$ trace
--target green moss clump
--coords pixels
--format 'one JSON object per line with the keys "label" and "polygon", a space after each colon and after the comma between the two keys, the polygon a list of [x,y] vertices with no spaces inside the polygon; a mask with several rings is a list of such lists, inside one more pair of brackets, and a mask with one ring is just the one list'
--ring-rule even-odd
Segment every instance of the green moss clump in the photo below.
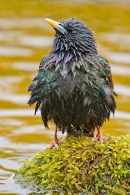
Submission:
{"label": "green moss clump", "polygon": [[117,195],[115,194],[125,195],[130,194],[130,136],[108,136],[103,144],[93,141],[89,138],[84,136],[79,138],[71,137],[59,145],[59,149],[46,149],[45,151],[41,151],[37,152],[35,156],[26,162],[22,164],[15,177],[15,180],[23,187],[31,189],[33,191],[38,191],[41,193],[46,190],[54,193],[55,189],[59,194],[79,194],[96,195],[94,194],[103,195]]}

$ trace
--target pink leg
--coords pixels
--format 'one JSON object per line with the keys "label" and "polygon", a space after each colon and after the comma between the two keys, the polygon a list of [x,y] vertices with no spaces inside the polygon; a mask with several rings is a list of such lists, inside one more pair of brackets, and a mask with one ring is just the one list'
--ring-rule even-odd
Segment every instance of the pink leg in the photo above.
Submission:
{"label": "pink leg", "polygon": [[58,141],[59,141],[57,137],[57,129],[58,131],[57,127],[57,125],[54,133],[54,135],[53,140],[51,145],[50,148],[51,149],[54,147],[58,149]]}
{"label": "pink leg", "polygon": [[96,128],[98,132],[96,136],[97,140],[100,141],[101,145],[103,143],[104,139],[103,137],[99,126],[96,126]]}

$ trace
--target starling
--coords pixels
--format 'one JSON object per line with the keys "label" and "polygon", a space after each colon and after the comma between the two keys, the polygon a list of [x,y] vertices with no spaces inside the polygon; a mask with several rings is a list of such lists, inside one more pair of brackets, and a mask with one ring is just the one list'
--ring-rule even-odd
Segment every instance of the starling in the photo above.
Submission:
{"label": "starling", "polygon": [[67,132],[68,136],[72,135],[76,136],[83,135],[93,137],[95,128],[96,128],[98,132],[96,139],[102,142],[103,140],[100,128],[107,119],[109,119],[111,111],[114,114],[116,107],[116,103],[113,96],[117,96],[114,90],[110,65],[106,59],[98,54],[96,43],[93,33],[85,24],[72,18],[67,20],[63,20],[59,22],[46,18],[45,20],[55,29],[55,37],[53,43],[52,49],[49,54],[46,55],[42,58],[37,75],[27,90],[32,93],[28,102],[29,106],[36,102],[35,111],[35,115],[38,109],[40,109],[43,122],[45,127],[48,128],[48,121],[53,121],[56,126],[55,132],[52,144],[50,148],[54,147],[58,147],[57,128],[63,132],[61,133]]}

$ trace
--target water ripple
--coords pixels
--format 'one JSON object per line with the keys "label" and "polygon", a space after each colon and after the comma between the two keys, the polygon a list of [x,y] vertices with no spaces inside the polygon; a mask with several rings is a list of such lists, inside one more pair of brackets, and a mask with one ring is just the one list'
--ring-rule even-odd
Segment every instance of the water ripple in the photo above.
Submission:
{"label": "water ripple", "polygon": [[116,65],[111,64],[111,68],[113,76],[114,74],[117,75],[123,75],[130,76],[130,68],[128,67]]}
{"label": "water ripple", "polygon": [[21,45],[34,47],[38,47],[38,48],[51,46],[53,41],[53,38],[46,36],[30,36],[32,35],[28,36],[26,35],[25,37],[25,35],[19,38],[21,39],[19,40]]}
{"label": "water ripple", "polygon": [[116,90],[117,94],[121,94],[126,96],[130,96],[130,87],[129,87],[122,85],[117,85],[116,83],[115,88],[115,92]]}
{"label": "water ripple", "polygon": [[38,62],[14,62],[13,65],[14,68],[19,70],[28,71],[35,71],[35,73],[38,69],[40,63]]}
{"label": "water ripple", "polygon": [[29,18],[25,17],[27,18],[2,18],[1,16],[0,21],[0,25],[2,29],[7,29],[5,30],[9,29],[16,28],[24,29],[37,27],[44,28],[48,28],[48,25],[42,17],[40,18],[36,17],[38,18],[33,17]]}
{"label": "water ripple", "polygon": [[107,52],[104,51],[103,53],[105,54],[106,58],[111,60],[112,61],[116,63],[121,63],[124,64],[122,63],[130,64],[130,54],[129,53],[115,52],[105,51]]}
{"label": "water ripple", "polygon": [[12,47],[0,46],[0,56],[28,56],[32,54],[32,50],[31,49],[27,49],[18,47]]}

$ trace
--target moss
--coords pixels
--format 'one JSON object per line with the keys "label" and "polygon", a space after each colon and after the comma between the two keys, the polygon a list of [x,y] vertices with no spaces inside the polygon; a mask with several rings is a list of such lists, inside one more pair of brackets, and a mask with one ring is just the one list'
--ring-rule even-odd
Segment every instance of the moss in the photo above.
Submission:
{"label": "moss", "polygon": [[80,193],[92,195],[95,194],[113,195],[120,194],[125,195],[130,194],[130,136],[108,136],[103,144],[93,141],[89,138],[85,137],[81,137],[77,138],[71,137],[66,140],[59,145],[59,149],[46,149],[45,151],[41,151],[37,152],[35,156],[22,164],[15,177],[15,180],[23,187],[31,189],[33,191],[38,191],[42,193],[47,190],[55,194],[54,191],[57,190],[56,194],[76,194]]}

